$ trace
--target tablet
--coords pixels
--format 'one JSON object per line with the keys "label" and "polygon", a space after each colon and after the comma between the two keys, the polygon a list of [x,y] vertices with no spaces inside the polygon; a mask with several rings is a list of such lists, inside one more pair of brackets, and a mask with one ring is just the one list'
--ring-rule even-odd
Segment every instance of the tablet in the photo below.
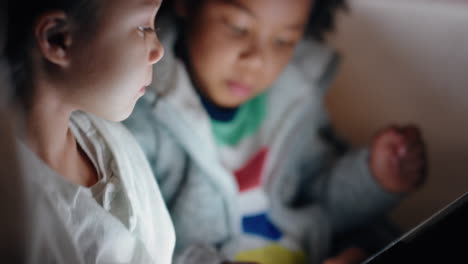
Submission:
{"label": "tablet", "polygon": [[468,263],[468,193],[466,193],[408,232],[403,235],[365,261],[364,264],[409,263]]}

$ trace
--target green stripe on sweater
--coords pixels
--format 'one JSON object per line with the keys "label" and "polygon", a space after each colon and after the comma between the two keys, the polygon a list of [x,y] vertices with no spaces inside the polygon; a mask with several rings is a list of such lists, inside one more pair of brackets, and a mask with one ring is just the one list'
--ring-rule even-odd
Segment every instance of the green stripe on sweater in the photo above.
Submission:
{"label": "green stripe on sweater", "polygon": [[257,132],[266,115],[266,103],[267,97],[265,93],[262,94],[247,102],[240,107],[233,120],[229,122],[222,122],[214,120],[211,120],[212,126],[212,130],[218,144],[232,146],[236,145],[243,139]]}

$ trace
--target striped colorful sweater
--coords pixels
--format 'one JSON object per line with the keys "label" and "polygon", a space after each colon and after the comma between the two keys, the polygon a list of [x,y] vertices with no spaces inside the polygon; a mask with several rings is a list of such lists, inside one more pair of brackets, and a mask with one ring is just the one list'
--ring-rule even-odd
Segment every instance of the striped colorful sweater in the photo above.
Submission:
{"label": "striped colorful sweater", "polygon": [[[383,213],[396,203],[398,198],[386,193],[374,180],[369,171],[366,150],[355,150],[339,157],[334,146],[324,139],[321,132],[327,125],[326,113],[322,103],[323,89],[327,84],[327,67],[334,63],[332,53],[325,48],[311,42],[304,41],[298,48],[295,59],[286,68],[283,74],[267,92],[240,107],[231,122],[220,122],[211,118],[195,90],[183,62],[176,58],[168,48],[162,61],[155,66],[154,90],[165,91],[165,95],[154,104],[155,94],[150,92],[138,103],[133,114],[125,123],[139,141],[149,160],[171,214],[176,231],[176,258],[182,263],[219,263],[224,259],[234,259],[268,264],[283,263],[319,263],[328,253],[331,235],[364,223],[373,216]],[[162,41],[166,47],[172,47],[174,38],[162,32]]]}
{"label": "striped colorful sweater", "polygon": [[269,200],[265,188],[266,175],[264,173],[265,164],[269,157],[270,148],[269,144],[270,138],[263,136],[272,134],[266,131],[262,131],[267,112],[267,94],[262,94],[236,109],[221,109],[202,96],[201,100],[204,107],[210,117],[212,130],[219,153],[220,161],[223,167],[231,172],[237,183],[241,230],[237,245],[226,254],[235,260],[262,263],[295,264],[305,263],[305,256],[301,246],[295,239],[282,232],[269,217]]}

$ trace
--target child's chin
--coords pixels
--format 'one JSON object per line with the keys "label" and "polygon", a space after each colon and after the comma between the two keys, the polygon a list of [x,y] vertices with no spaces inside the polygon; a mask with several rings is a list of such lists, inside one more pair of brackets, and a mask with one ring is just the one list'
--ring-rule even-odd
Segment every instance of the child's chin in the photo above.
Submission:
{"label": "child's chin", "polygon": [[249,100],[250,99],[245,99],[247,100],[228,100],[220,102],[216,102],[216,106],[217,105],[224,108],[236,108],[240,106]]}
{"label": "child's chin", "polygon": [[119,116],[114,116],[116,117],[112,119],[114,120],[110,120],[116,122],[121,122],[125,120],[130,116],[133,111],[133,107],[132,106],[131,110],[125,113],[124,113]]}
{"label": "child's chin", "polygon": [[95,115],[106,120],[114,122],[121,122],[127,119],[131,114],[133,110],[134,106],[134,104],[131,108],[126,111],[122,111],[122,108],[120,111],[116,111],[108,113],[92,113]]}

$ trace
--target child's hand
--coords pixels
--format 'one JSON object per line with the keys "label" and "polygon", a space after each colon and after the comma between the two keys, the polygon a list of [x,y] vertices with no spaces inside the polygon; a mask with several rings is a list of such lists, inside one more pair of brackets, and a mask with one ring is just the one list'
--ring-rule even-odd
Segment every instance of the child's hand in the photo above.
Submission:
{"label": "child's hand", "polygon": [[360,263],[366,259],[367,255],[362,249],[356,247],[352,247],[345,250],[338,255],[334,257],[325,260],[322,264],[356,264]]}
{"label": "child's hand", "polygon": [[424,142],[419,129],[414,126],[408,126],[402,127],[392,126],[377,133],[372,142],[369,164],[372,173],[376,179],[387,191],[397,193],[412,191],[421,185],[426,177],[426,151]]}

